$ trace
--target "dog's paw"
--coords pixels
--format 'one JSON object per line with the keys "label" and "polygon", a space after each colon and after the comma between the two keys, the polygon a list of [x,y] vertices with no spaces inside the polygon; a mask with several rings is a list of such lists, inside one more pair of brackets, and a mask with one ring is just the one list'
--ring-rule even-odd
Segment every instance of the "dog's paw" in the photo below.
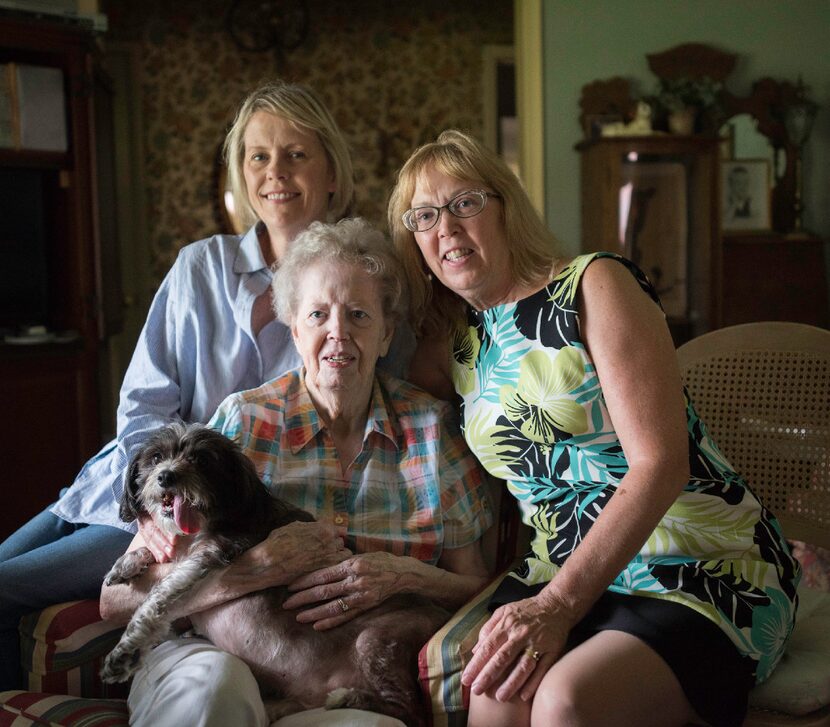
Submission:
{"label": "dog's paw", "polygon": [[354,697],[356,690],[343,687],[335,689],[328,693],[324,708],[328,710],[341,708],[350,704]]}
{"label": "dog's paw", "polygon": [[104,580],[104,585],[109,587],[115,585],[128,583],[130,579],[124,572],[114,569],[113,568],[106,576]]}
{"label": "dog's paw", "polygon": [[148,548],[144,547],[140,547],[133,551],[129,551],[120,557],[114,564],[105,578],[104,583],[108,586],[127,583],[134,578],[140,575],[156,560]]}
{"label": "dog's paw", "polygon": [[116,649],[108,655],[100,671],[100,677],[106,683],[126,682],[140,666],[141,658],[141,651],[137,649],[133,651],[120,651]]}

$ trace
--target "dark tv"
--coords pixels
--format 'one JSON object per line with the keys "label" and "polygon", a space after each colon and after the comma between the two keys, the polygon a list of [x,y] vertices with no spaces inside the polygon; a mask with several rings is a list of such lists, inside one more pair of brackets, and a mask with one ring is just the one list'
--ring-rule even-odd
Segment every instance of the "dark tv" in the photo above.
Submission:
{"label": "dark tv", "polygon": [[49,270],[46,209],[46,188],[54,172],[35,169],[0,167],[0,327],[6,332],[16,332],[27,326],[49,325]]}

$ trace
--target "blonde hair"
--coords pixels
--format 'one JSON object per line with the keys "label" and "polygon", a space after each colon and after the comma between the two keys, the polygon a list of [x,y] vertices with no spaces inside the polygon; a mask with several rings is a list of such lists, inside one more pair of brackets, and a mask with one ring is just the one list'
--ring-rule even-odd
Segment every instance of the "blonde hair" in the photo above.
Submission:
{"label": "blonde hair", "polygon": [[377,284],[381,299],[381,306],[387,320],[394,325],[406,317],[408,310],[408,301],[405,272],[394,249],[384,234],[362,218],[342,219],[335,224],[315,222],[297,236],[289,247],[273,277],[272,286],[274,311],[279,320],[290,326],[294,320],[305,271],[314,266],[322,264],[348,265],[362,270]]}
{"label": "blonde hair", "polygon": [[409,209],[419,177],[427,170],[434,170],[475,186],[486,186],[501,198],[503,221],[513,279],[519,284],[532,284],[544,273],[551,269],[557,257],[559,245],[555,237],[547,228],[515,175],[501,158],[470,136],[458,130],[446,130],[435,140],[416,149],[400,170],[388,207],[388,223],[394,244],[404,264],[409,284],[413,324],[418,335],[446,330],[449,324],[462,322],[464,307],[462,299],[437,281],[430,281],[425,273],[425,265],[413,233],[404,226],[401,216]]}
{"label": "blonde hair", "polygon": [[347,142],[327,108],[315,93],[306,86],[279,81],[261,86],[250,93],[240,107],[224,142],[223,155],[227,169],[228,183],[240,221],[247,227],[257,221],[257,216],[250,204],[243,172],[244,156],[244,134],[251,117],[260,110],[287,120],[296,126],[315,132],[325,151],[335,182],[335,191],[329,199],[329,215],[332,220],[337,220],[352,214],[355,194],[354,173]]}

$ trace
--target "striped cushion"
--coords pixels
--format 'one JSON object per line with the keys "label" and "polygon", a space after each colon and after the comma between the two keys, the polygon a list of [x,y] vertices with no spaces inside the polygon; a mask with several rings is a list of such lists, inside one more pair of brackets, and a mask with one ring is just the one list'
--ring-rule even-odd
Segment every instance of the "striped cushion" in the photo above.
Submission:
{"label": "striped cushion", "polygon": [[[787,715],[801,716],[826,707],[830,701],[830,631],[825,627],[830,619],[830,595],[808,588],[801,588],[798,621],[782,661],[767,681],[751,690],[749,700],[752,710],[770,710]],[[431,638],[419,654],[419,677],[432,709],[434,727],[463,727],[466,723],[470,691],[461,685],[460,676],[469,659],[479,631],[490,615],[486,605],[500,581],[500,577],[457,612],[445,626]]]}
{"label": "striped cushion", "polygon": [[[88,600],[60,604],[26,616],[21,621],[21,662],[27,673],[29,692],[59,694],[97,699],[127,698],[129,684],[106,685],[102,682],[98,674],[104,657],[118,641],[121,631],[100,619],[97,601]],[[486,605],[500,577],[459,610],[452,618],[423,648],[419,656],[419,674],[423,688],[432,706],[435,727],[465,725],[469,695],[467,689],[461,690],[460,674],[468,661],[479,630],[488,617]],[[73,700],[78,708],[85,702]]]}
{"label": "striped cushion", "polygon": [[0,692],[0,727],[26,727],[30,725],[80,727],[127,727],[129,722],[126,702],[118,700],[90,699],[81,699],[71,696],[19,691]]}
{"label": "striped cushion", "polygon": [[479,630],[490,616],[487,603],[501,580],[500,576],[453,615],[448,623],[430,639],[419,654],[419,680],[431,706],[434,727],[462,727],[466,724],[469,701],[469,689],[462,686],[460,679],[462,671],[472,656],[472,648],[476,642]]}
{"label": "striped cushion", "polygon": [[26,616],[20,622],[21,661],[31,691],[97,698],[124,698],[128,692],[128,684],[107,685],[102,682],[98,674],[104,657],[116,644],[122,629],[101,620],[96,600],[86,600],[60,604]]}

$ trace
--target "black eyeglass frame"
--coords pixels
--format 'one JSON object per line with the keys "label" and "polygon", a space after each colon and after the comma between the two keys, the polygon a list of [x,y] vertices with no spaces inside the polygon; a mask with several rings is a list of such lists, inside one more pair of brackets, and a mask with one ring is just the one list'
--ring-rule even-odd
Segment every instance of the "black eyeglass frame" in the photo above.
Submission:
{"label": "black eyeglass frame", "polygon": [[[473,217],[481,213],[485,209],[488,197],[497,198],[501,198],[501,195],[481,189],[472,189],[461,192],[455,196],[445,204],[440,206],[432,205],[425,205],[408,209],[402,216],[402,221],[405,227],[412,232],[424,232],[430,230],[439,223],[442,211],[445,209],[456,217],[463,219]],[[452,209],[452,205],[454,205],[459,198],[471,194],[475,194],[480,196],[482,200],[481,208],[470,215],[460,214]],[[436,214],[435,221],[430,226],[423,229],[413,229],[414,224],[410,221],[414,212],[426,209],[435,210]]]}

